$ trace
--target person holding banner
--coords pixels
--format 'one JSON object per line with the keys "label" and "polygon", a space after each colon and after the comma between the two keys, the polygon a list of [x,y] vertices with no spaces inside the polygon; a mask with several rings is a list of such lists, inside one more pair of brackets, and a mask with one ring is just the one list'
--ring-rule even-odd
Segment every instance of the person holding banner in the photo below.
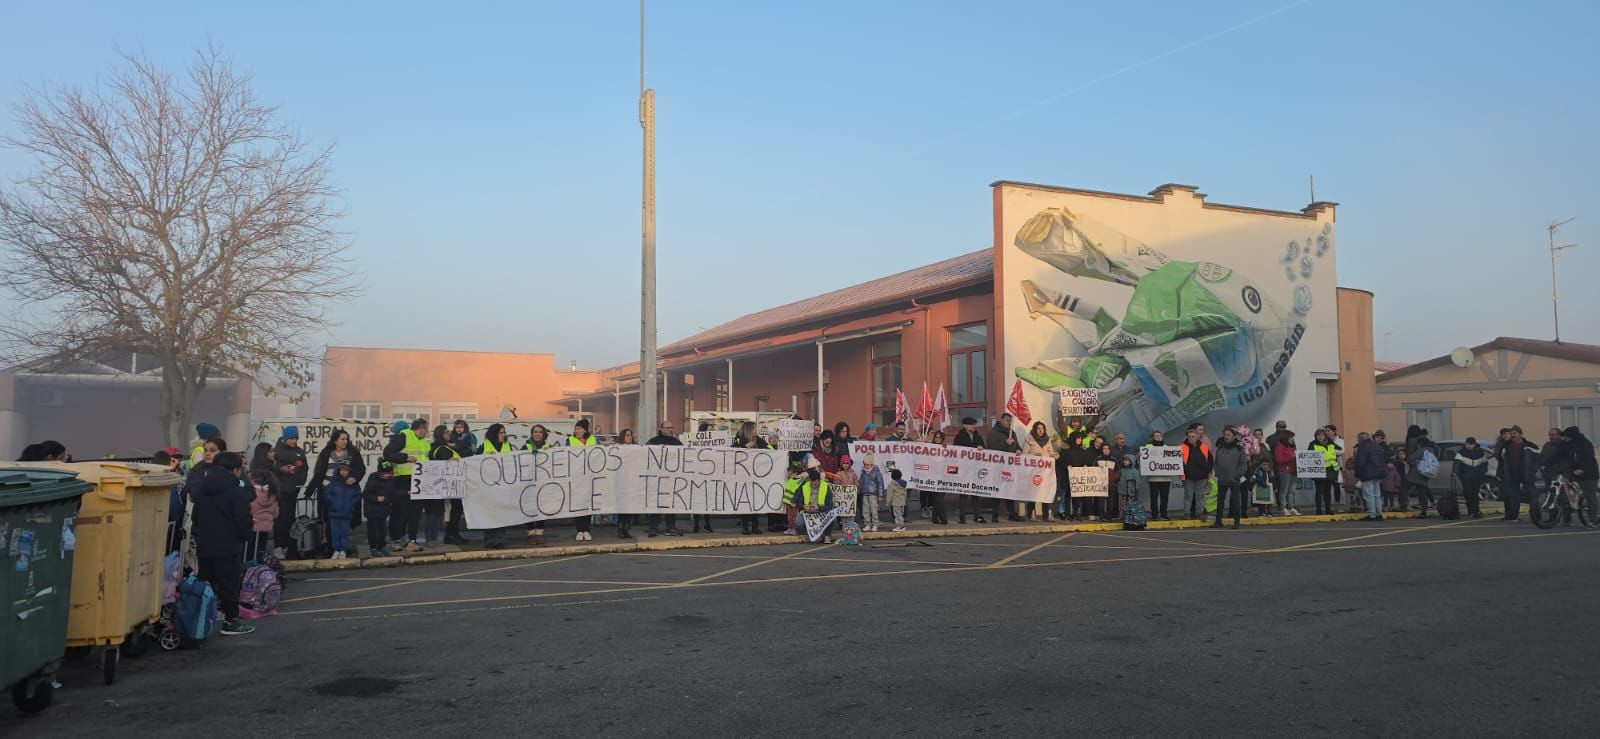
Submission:
{"label": "person holding banner", "polygon": [[[824,479],[820,468],[812,467],[806,471],[806,478],[796,495],[796,502],[804,513],[811,514],[826,513],[835,508],[835,502],[832,497],[829,485]],[[831,544],[833,540],[832,532],[838,523],[836,518],[828,523],[817,538],[811,538],[813,542]]]}
{"label": "person holding banner", "polygon": [[[422,508],[424,538],[428,545],[439,546],[445,543],[443,537],[445,501],[441,499],[429,499],[416,502]],[[449,427],[440,424],[434,427],[431,447],[428,458],[431,461],[442,461],[460,458],[451,441]]]}
{"label": "person holding banner", "polygon": [[[1054,460],[1060,456],[1056,448],[1057,441],[1050,433],[1048,426],[1042,421],[1034,421],[1026,438],[1023,453],[1032,456],[1045,457]],[[1021,507],[1025,516],[1044,522],[1049,522],[1049,505],[1045,503],[1035,503],[1030,507],[1024,502]]]}
{"label": "person holding banner", "polygon": [[[681,536],[684,532],[675,528],[676,514],[648,514],[648,523],[650,530],[647,536],[652,538],[659,535],[676,536]],[[658,434],[647,441],[647,445],[660,445],[683,446],[682,440],[674,434],[674,426],[670,421],[662,420],[658,425]],[[664,522],[666,529],[661,528]]]}
{"label": "person holding banner", "polygon": [[[633,514],[620,513],[616,515],[617,539],[633,539],[631,532],[631,527],[634,518]],[[618,432],[616,444],[630,446],[637,445],[636,437],[633,431],[625,428]]]}
{"label": "person holding banner", "polygon": [[[512,453],[514,450],[508,440],[508,433],[504,424],[494,423],[486,430],[484,442],[478,453],[483,455]],[[505,548],[504,536],[506,532],[500,528],[491,528],[484,530],[485,548],[497,550]],[[543,545],[543,526],[541,521],[527,525],[529,544],[536,546]],[[538,446],[534,447],[531,439],[527,448],[535,450],[544,446],[544,438],[538,431],[539,427],[535,427],[531,437],[538,440]]]}
{"label": "person holding banner", "polygon": [[[977,422],[975,418],[968,416],[962,418],[961,423],[962,429],[958,431],[954,440],[954,445],[959,447],[980,449],[985,448],[982,433],[977,430]],[[966,523],[966,514],[971,513],[976,523],[986,523],[985,519],[978,511],[978,497],[971,495],[960,495],[959,502],[961,511],[959,523]]]}
{"label": "person holding banner", "polygon": [[[590,432],[591,425],[588,418],[580,418],[575,424],[573,433],[566,438],[567,446],[592,446],[596,445],[596,439]],[[584,515],[574,518],[575,531],[575,541],[593,541],[591,530],[592,516]],[[708,532],[710,531],[709,517],[707,517],[706,527]],[[697,518],[696,523],[696,531],[699,531],[699,523]]]}
{"label": "person holding banner", "polygon": [[[766,440],[759,435],[756,423],[752,421],[745,421],[740,426],[732,442],[733,448],[760,449],[767,449],[771,447]],[[740,515],[741,535],[761,535],[760,527],[757,514]]]}
{"label": "person holding banner", "polygon": [[[1022,454],[1022,447],[1018,442],[1013,428],[1014,418],[1011,413],[1005,412],[990,430],[984,442],[984,448],[991,450],[1014,454]],[[1023,520],[1019,514],[1021,506],[1017,501],[1006,500],[1005,504],[1007,509],[1007,519],[1013,522],[1019,522]],[[993,520],[999,522],[1001,500],[997,498],[993,500]]]}
{"label": "person holding banner", "polygon": [[414,464],[426,459],[432,447],[427,436],[428,420],[419,416],[408,425],[403,421],[395,421],[390,439],[381,456],[395,466],[395,480],[390,497],[391,513],[389,523],[390,548],[410,552],[424,551],[419,534],[422,509],[419,505],[413,505],[409,497]]}
{"label": "person holding banner", "polygon": [[[1205,501],[1214,466],[1214,459],[1212,449],[1205,439],[1201,425],[1193,422],[1187,431],[1184,442],[1180,446],[1183,462],[1183,481],[1187,514],[1189,519],[1203,518]],[[1291,448],[1291,467],[1293,453]]]}
{"label": "person holding banner", "polygon": [[[1170,476],[1150,475],[1145,477],[1146,486],[1149,492],[1149,510],[1148,517],[1153,520],[1170,521],[1168,509],[1170,496],[1170,488],[1174,478]],[[1145,447],[1165,447],[1164,433],[1158,430],[1153,432]]]}
{"label": "person holding banner", "polygon": [[1326,429],[1317,429],[1314,434],[1314,439],[1307,449],[1319,452],[1324,456],[1326,470],[1324,478],[1314,480],[1316,515],[1333,514],[1333,490],[1339,485],[1340,475],[1339,448],[1334,442]]}
{"label": "person holding banner", "polygon": [[[460,457],[469,457],[475,455],[480,447],[477,437],[471,432],[466,420],[457,419],[454,423],[450,437],[450,443]],[[444,543],[454,545],[463,545],[467,542],[461,535],[464,513],[462,501],[458,498],[448,499],[448,516],[445,527]]]}
{"label": "person holding banner", "polygon": [[1236,430],[1226,426],[1214,449],[1214,472],[1219,489],[1216,516],[1210,527],[1221,528],[1224,512],[1231,502],[1232,528],[1239,529],[1242,511],[1245,506],[1242,496],[1241,487],[1249,472],[1248,456],[1238,441]]}

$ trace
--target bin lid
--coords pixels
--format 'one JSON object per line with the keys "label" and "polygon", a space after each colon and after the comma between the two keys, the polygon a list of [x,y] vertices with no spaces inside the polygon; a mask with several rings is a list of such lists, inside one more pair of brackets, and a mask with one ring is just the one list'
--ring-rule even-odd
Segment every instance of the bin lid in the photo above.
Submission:
{"label": "bin lid", "polygon": [[43,462],[17,463],[16,467],[67,472],[75,475],[110,497],[120,499],[120,491],[111,491],[112,487],[124,488],[131,487],[172,487],[182,484],[184,477],[162,465],[104,461],[83,461],[79,462]]}
{"label": "bin lid", "polygon": [[0,508],[14,507],[80,496],[90,491],[93,487],[68,471],[5,466],[0,468]]}

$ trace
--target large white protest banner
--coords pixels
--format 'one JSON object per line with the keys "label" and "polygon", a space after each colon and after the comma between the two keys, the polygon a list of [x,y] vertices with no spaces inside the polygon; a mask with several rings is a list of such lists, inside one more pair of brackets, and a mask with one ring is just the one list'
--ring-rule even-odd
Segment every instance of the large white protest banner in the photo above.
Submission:
{"label": "large white protest banner", "polygon": [[1296,451],[1297,478],[1321,479],[1326,477],[1326,459],[1322,452],[1314,450]]}
{"label": "large white protest banner", "polygon": [[1059,412],[1063,419],[1068,419],[1074,417],[1092,417],[1100,415],[1101,405],[1097,388],[1059,388],[1058,393],[1058,400]]}
{"label": "large white protest banner", "polygon": [[1054,461],[1047,457],[1023,455],[963,447],[945,446],[915,442],[877,441],[856,441],[851,444],[851,454],[855,471],[860,474],[865,456],[871,453],[875,458],[875,463],[887,470],[900,469],[906,487],[921,491],[963,494],[991,498],[1047,503],[1054,499],[1056,484]]}
{"label": "large white protest banner", "polygon": [[[553,447],[543,451],[474,456],[459,460],[463,476],[460,494],[469,527],[481,529],[498,528],[534,521],[603,514],[753,514],[781,512],[787,455],[773,450],[647,445],[615,445],[611,446]],[[425,462],[418,471],[418,489],[427,490],[448,485],[434,480],[434,464]]]}
{"label": "large white protest banner", "polygon": [[[375,472],[383,450],[391,435],[392,421],[344,419],[311,419],[278,418],[262,421],[255,433],[254,442],[274,443],[282,436],[284,427],[295,426],[300,434],[300,446],[313,462],[324,447],[331,442],[333,432],[337,429],[345,430],[362,456],[368,472]],[[488,428],[495,423],[500,423],[506,427],[509,443],[518,450],[527,442],[533,425],[544,425],[549,432],[551,444],[564,443],[564,437],[573,430],[574,421],[570,419],[530,419],[505,422],[475,419],[467,421],[469,429],[476,437],[481,447]]]}
{"label": "large white protest banner", "polygon": [[811,420],[793,419],[783,419],[778,422],[778,438],[776,446],[778,450],[787,452],[802,451],[810,451],[813,447],[813,436],[815,424]]}
{"label": "large white protest banner", "polygon": [[730,447],[732,440],[732,433],[726,429],[720,430],[699,431],[680,435],[685,446],[694,448],[703,447]]}
{"label": "large white protest banner", "polygon": [[1109,477],[1107,468],[1098,466],[1092,467],[1069,467],[1069,485],[1072,498],[1091,497],[1109,497]]}
{"label": "large white protest banner", "polygon": [[1139,449],[1140,473],[1142,477],[1176,477],[1181,475],[1183,464],[1182,452],[1179,447],[1165,446],[1146,446]]}

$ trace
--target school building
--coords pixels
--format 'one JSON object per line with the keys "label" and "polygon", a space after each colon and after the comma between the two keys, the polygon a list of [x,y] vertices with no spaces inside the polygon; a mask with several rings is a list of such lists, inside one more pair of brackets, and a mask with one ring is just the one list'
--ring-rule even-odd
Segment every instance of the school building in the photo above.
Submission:
{"label": "school building", "polygon": [[1536,442],[1543,443],[1546,428],[1578,426],[1585,435],[1594,439],[1596,414],[1600,409],[1600,347],[1596,345],[1500,336],[1488,342],[1381,374],[1377,379],[1378,418],[1391,438],[1403,438],[1404,429],[1413,424],[1428,429],[1434,441],[1457,440],[1473,435],[1487,444],[1496,438],[1500,428],[1518,425]]}

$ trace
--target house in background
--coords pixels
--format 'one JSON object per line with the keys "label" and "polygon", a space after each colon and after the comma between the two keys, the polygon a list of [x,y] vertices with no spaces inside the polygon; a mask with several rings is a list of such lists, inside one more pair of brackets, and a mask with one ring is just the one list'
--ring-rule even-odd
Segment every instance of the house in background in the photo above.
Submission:
{"label": "house in background", "polygon": [[1541,443],[1548,427],[1578,426],[1586,436],[1594,437],[1597,411],[1600,407],[1600,346],[1522,338],[1500,337],[1470,349],[1470,357],[1459,364],[1449,354],[1383,373],[1376,378],[1379,422],[1392,438],[1403,438],[1404,428],[1414,424],[1428,429],[1434,440],[1459,439],[1469,435],[1490,442],[1504,426],[1520,425],[1528,436]]}

